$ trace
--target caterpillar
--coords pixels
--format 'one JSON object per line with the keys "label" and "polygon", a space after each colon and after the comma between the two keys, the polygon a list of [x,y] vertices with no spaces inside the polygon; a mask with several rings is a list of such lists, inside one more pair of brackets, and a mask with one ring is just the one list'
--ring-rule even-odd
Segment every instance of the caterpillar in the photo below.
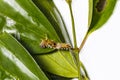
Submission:
{"label": "caterpillar", "polygon": [[42,40],[40,44],[40,47],[43,48],[50,48],[60,50],[70,50],[71,48],[71,46],[69,44],[65,43],[57,43],[52,40],[46,39],[44,40]]}
{"label": "caterpillar", "polygon": [[56,49],[61,50],[70,50],[71,48],[71,46],[69,44],[65,43],[57,43],[56,45]]}
{"label": "caterpillar", "polygon": [[55,48],[56,47],[56,43],[52,40],[46,39],[47,40],[42,40],[40,44],[40,47],[43,48]]}

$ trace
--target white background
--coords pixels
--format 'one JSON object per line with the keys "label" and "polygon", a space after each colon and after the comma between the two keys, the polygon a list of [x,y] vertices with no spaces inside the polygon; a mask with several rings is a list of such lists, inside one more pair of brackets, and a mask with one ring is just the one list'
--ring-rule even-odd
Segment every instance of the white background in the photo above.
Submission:
{"label": "white background", "polygon": [[[84,64],[85,65],[91,79],[92,80],[120,80],[120,1],[118,0],[117,6],[116,7],[114,11],[114,13],[106,24],[101,28],[90,35],[82,51],[81,56],[81,60]],[[78,46],[79,46],[86,31],[88,26],[88,0],[73,0],[73,8],[75,20],[77,36]],[[71,30],[71,25],[69,12],[67,4],[66,5],[65,0],[54,0],[54,1],[58,7],[63,16],[68,27],[67,27],[69,31],[70,35],[72,35]]]}

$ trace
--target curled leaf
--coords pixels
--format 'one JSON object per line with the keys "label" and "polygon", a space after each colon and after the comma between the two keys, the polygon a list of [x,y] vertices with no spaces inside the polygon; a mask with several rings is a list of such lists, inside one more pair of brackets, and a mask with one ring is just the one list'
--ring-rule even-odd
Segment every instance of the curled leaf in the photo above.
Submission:
{"label": "curled leaf", "polygon": [[88,24],[89,28],[88,33],[90,33],[98,29],[104,24],[106,23],[112,14],[116,3],[118,1],[116,0],[89,0],[89,20]]}

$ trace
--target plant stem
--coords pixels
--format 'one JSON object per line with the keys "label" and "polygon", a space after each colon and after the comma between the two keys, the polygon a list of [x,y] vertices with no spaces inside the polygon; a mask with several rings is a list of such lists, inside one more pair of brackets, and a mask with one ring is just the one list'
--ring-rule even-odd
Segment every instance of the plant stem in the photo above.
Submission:
{"label": "plant stem", "polygon": [[85,67],[82,62],[80,62],[81,66],[82,70],[83,69],[85,76],[85,80],[90,80],[89,76]]}
{"label": "plant stem", "polygon": [[71,18],[72,26],[73,39],[74,43],[74,48],[77,48],[77,44],[76,35],[75,26],[73,14],[71,3],[68,3],[70,11]]}
{"label": "plant stem", "polygon": [[87,32],[79,48],[79,53],[80,53],[88,37],[88,32]]}
{"label": "plant stem", "polygon": [[79,53],[77,53],[76,58],[78,71],[78,80],[82,80],[81,69],[80,71],[81,67],[80,60]]}
{"label": "plant stem", "polygon": [[[79,53],[80,53],[87,39],[89,35],[88,31],[87,31],[81,44],[79,48],[78,54]],[[85,80],[90,80],[90,79],[84,66],[81,61],[80,63],[80,67],[82,67],[84,71],[86,76],[85,75]]]}
{"label": "plant stem", "polygon": [[83,64],[80,63],[80,59],[79,54],[83,47],[86,41],[88,36],[88,31],[86,34],[79,48],[77,46],[76,34],[75,27],[74,19],[73,15],[72,6],[71,7],[72,0],[66,0],[67,4],[68,3],[70,11],[71,18],[72,26],[73,39],[74,43],[74,47],[72,48],[74,48],[73,52],[75,53],[75,59],[78,71],[78,80],[84,80],[82,79],[81,66],[85,72],[86,76],[85,75],[86,79],[86,80],[89,79],[88,75],[83,65]]}
{"label": "plant stem", "polygon": [[66,0],[66,1],[68,4],[70,12],[71,19],[72,25],[72,31],[73,35],[74,47],[72,48],[74,48],[73,52],[75,53],[75,60],[78,71],[78,80],[82,80],[81,70],[80,69],[81,67],[79,55],[79,50],[77,46],[76,34],[75,27],[74,19],[73,14],[72,7],[71,2],[72,4],[72,0]]}

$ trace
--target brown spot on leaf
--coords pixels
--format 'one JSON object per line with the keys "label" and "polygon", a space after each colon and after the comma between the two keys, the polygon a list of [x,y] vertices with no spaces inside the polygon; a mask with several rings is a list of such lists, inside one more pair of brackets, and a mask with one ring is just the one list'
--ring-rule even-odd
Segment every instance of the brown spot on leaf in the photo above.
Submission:
{"label": "brown spot on leaf", "polygon": [[103,11],[103,10],[105,7],[107,0],[99,0],[96,6],[97,11],[99,12]]}

